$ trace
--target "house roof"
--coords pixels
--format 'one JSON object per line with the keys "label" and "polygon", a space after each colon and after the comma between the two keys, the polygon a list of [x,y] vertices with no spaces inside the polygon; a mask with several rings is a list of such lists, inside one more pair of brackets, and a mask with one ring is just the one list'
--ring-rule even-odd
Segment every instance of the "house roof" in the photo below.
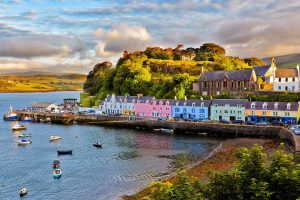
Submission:
{"label": "house roof", "polygon": [[296,69],[289,69],[279,68],[281,69],[277,69],[275,72],[275,77],[278,78],[283,78],[298,77],[298,70]]}
{"label": "house roof", "polygon": [[153,99],[152,103],[151,101],[152,105],[159,105],[160,102],[162,102],[162,105],[166,105],[166,102],[169,102],[169,106],[170,104],[171,106],[174,101],[174,99]]}
{"label": "house roof", "polygon": [[[137,100],[137,96],[115,96],[116,101],[119,102],[124,102],[126,98],[127,103],[132,103],[134,99],[135,103]],[[110,95],[104,100],[108,102],[111,100],[112,96]]]}
{"label": "house roof", "polygon": [[213,100],[211,105],[214,106],[212,105],[217,104],[219,106],[226,106],[224,105],[234,106],[241,105],[246,106],[246,105],[248,101],[247,99],[215,99]]}
{"label": "house roof", "polygon": [[265,75],[269,69],[270,69],[271,65],[266,65],[264,66],[254,66],[253,68],[255,72],[257,77],[261,76],[265,76]]}
{"label": "house roof", "polygon": [[199,81],[212,81],[223,80],[226,75],[230,80],[250,80],[251,78],[252,70],[235,70],[233,71],[218,71],[204,72],[200,74]]}
{"label": "house roof", "polygon": [[139,103],[146,103],[147,99],[149,102],[152,102],[153,98],[154,99],[156,98],[152,96],[141,96],[138,100]]}
{"label": "house roof", "polygon": [[[281,110],[285,111],[286,110],[293,111],[297,111],[299,106],[300,105],[296,102],[269,102],[256,101],[252,102],[248,102],[246,106],[246,109],[255,110]],[[255,108],[251,108],[251,104],[255,104]],[[290,109],[287,109],[287,105],[290,104]],[[265,108],[263,108],[264,103],[267,107]],[[275,106],[277,103],[277,109]]]}
{"label": "house roof", "polygon": [[40,103],[36,103],[31,106],[34,108],[46,108],[53,103],[43,102],[38,102]]}
{"label": "house roof", "polygon": [[[211,102],[210,100],[206,100],[194,99],[190,99],[186,100],[174,100],[172,104],[172,106],[192,106],[193,102],[195,105],[193,106],[201,106],[201,102],[202,104],[203,102],[205,107],[209,107]],[[183,104],[186,103],[186,105]]]}

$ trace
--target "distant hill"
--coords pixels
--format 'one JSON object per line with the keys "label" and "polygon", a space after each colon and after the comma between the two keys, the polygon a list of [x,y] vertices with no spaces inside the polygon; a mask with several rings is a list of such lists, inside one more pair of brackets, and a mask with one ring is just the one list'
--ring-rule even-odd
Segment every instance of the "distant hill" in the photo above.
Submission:
{"label": "distant hill", "polygon": [[[275,57],[277,67],[286,68],[293,68],[300,64],[300,53],[296,53],[294,54],[290,54],[286,55],[276,56]],[[268,64],[270,64],[271,63],[272,57],[268,57],[266,58],[262,58],[262,60]]]}
{"label": "distant hill", "polygon": [[17,76],[40,76],[38,75],[43,76],[63,76],[78,77],[85,76],[87,75],[72,73],[58,73],[43,71],[28,71],[24,72],[15,72],[7,73],[3,73],[0,75]]}

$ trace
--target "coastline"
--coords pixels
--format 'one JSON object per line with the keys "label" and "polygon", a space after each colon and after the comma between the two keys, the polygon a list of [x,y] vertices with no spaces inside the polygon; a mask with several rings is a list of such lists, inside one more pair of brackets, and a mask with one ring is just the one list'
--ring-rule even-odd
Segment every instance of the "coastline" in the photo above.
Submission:
{"label": "coastline", "polygon": [[[202,184],[208,182],[207,172],[214,171],[221,172],[232,168],[238,160],[235,155],[240,147],[245,147],[249,148],[256,144],[263,146],[265,153],[269,155],[275,152],[279,145],[283,141],[279,139],[268,139],[246,138],[236,138],[234,139],[228,139],[222,142],[221,142],[220,146],[215,149],[204,159],[198,162],[186,167],[186,171],[188,175],[196,177]],[[147,188],[143,188],[133,195],[123,195],[122,198],[126,200],[139,200],[146,196],[148,192]],[[168,181],[172,183],[176,182],[176,174],[172,173],[165,177],[162,181]],[[285,142],[285,152],[293,152],[292,147]]]}
{"label": "coastline", "polygon": [[70,89],[68,90],[41,90],[25,91],[0,91],[0,93],[40,93],[55,92],[61,92],[76,91],[82,91],[82,89]]}

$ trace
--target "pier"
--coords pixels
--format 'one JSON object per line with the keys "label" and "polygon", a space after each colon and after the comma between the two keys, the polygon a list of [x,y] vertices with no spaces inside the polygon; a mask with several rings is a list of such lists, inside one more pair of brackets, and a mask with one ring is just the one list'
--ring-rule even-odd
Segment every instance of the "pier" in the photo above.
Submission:
{"label": "pier", "polygon": [[152,130],[161,128],[172,129],[175,134],[203,134],[212,137],[225,137],[229,138],[244,137],[267,138],[281,138],[286,140],[294,146],[296,152],[300,152],[300,136],[296,135],[285,127],[273,126],[239,125],[241,124],[224,124],[209,122],[199,122],[177,121],[142,120],[130,120],[129,116],[92,115],[84,115],[67,113],[69,114],[62,114],[44,113],[17,111],[18,117],[20,119],[25,116],[29,116],[33,118],[35,122],[39,122],[47,120],[52,123],[68,125],[76,123],[81,124],[85,124],[123,128],[147,130]]}

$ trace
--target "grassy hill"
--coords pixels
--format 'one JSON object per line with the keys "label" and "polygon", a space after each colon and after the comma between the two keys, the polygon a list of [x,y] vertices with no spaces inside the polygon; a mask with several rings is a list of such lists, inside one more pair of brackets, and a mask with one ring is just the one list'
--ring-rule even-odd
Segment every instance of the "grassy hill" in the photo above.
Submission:
{"label": "grassy hill", "polygon": [[[277,56],[275,57],[276,61],[277,67],[284,68],[293,68],[300,64],[300,53],[294,53],[296,54],[292,54]],[[267,57],[262,59],[263,61],[269,64],[270,63],[272,58],[271,57]]]}
{"label": "grassy hill", "polygon": [[30,76],[26,74],[25,76],[19,75],[18,76],[14,75],[0,75],[0,92],[30,92],[53,91],[76,90],[81,90],[86,79],[86,75],[78,74],[73,74],[53,75],[37,74]]}

